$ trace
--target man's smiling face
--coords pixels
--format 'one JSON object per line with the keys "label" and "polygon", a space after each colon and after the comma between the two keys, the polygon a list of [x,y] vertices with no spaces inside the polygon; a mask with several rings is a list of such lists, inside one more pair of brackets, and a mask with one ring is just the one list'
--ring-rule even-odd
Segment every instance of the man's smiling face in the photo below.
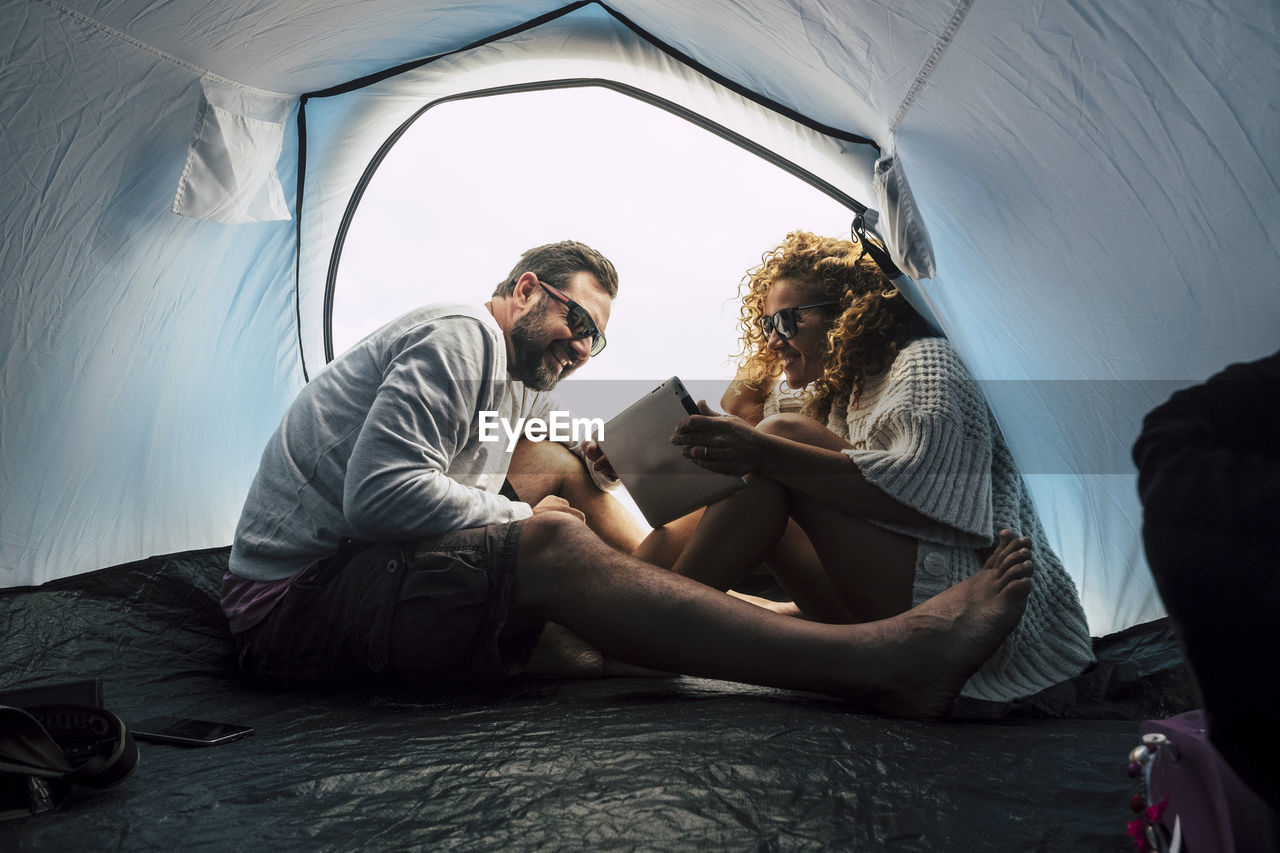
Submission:
{"label": "man's smiling face", "polygon": [[[578,368],[590,357],[591,338],[575,338],[566,322],[567,308],[540,287],[530,306],[515,322],[510,333],[512,353],[509,373],[535,391],[549,391],[561,380]],[[608,321],[611,301],[592,274],[579,271],[571,277],[567,286],[560,290],[563,294],[586,309],[602,333]]]}

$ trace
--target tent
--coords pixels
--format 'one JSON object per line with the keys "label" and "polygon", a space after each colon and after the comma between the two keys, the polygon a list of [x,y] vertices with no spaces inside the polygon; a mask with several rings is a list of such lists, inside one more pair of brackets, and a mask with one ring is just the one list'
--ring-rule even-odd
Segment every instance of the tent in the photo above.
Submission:
{"label": "tent", "polygon": [[991,0],[738,0],[577,2],[257,0],[214,4],[192,0],[0,0],[0,143],[5,165],[0,211],[0,587],[36,587],[158,555],[225,547],[263,444],[298,389],[332,356],[329,323],[332,271],[351,210],[381,153],[426,108],[453,100],[564,86],[602,86],[668,109],[793,172],[872,221],[909,277],[901,287],[949,336],[984,387],[1036,498],[1050,538],[1079,585],[1094,635],[1102,637],[1162,616],[1143,558],[1131,447],[1143,414],[1178,387],[1202,380],[1228,363],[1273,353],[1280,334],[1280,292],[1271,275],[1280,260],[1279,139],[1280,11],[1273,3],[1186,0],[1161,7],[1096,0],[1052,4]]}
{"label": "tent", "polygon": [[1097,635],[1160,615],[1142,559],[1129,449],[1139,417],[1177,384],[1201,380],[1228,362],[1265,355],[1280,333],[1280,292],[1268,274],[1278,258],[1275,151],[1276,8],[1267,3],[1179,4],[1158,17],[1139,4],[1042,6],[1005,2],[854,3],[540,4],[259,3],[251,4],[8,2],[0,100],[6,168],[3,213],[3,433],[0,585],[34,584],[147,556],[227,543],[261,444],[306,376],[324,364],[326,275],[348,203],[375,153],[412,113],[433,102],[498,89],[596,81],[679,106],[810,172],[880,214],[880,229],[915,274],[920,298],[985,382],[1058,549],[1076,577]]}
{"label": "tent", "polygon": [[1280,293],[1268,274],[1277,260],[1276,156],[1277,10],[1268,3],[1180,3],[1158,16],[1140,4],[971,2],[572,3],[275,3],[223,4],[5,0],[0,112],[6,167],[3,195],[0,585],[30,585],[162,553],[227,544],[260,447],[294,393],[325,361],[327,274],[344,217],[371,160],[412,114],[435,102],[500,90],[597,83],[663,104],[792,166],[879,215],[878,227],[914,278],[914,291],[986,386],[1060,554],[1075,576],[1098,636],[1160,615],[1136,534],[1140,519],[1128,451],[1142,414],[1177,385],[1201,380],[1227,363],[1271,352],[1280,331]]}

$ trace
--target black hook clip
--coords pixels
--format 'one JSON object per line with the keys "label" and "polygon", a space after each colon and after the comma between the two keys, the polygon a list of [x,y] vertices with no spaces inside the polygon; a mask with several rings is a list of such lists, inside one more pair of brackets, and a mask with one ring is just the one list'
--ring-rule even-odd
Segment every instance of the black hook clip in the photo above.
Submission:
{"label": "black hook clip", "polygon": [[860,211],[855,214],[851,227],[851,238],[862,245],[862,254],[870,254],[873,260],[890,281],[904,275],[893,261],[890,252],[874,233],[867,230],[865,212]]}

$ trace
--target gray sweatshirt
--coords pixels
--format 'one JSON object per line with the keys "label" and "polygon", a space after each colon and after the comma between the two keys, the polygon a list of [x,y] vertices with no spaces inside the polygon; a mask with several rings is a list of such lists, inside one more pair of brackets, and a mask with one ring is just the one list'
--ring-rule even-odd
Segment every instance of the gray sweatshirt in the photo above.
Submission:
{"label": "gray sweatshirt", "polygon": [[280,580],[335,550],[341,537],[367,541],[398,541],[528,517],[531,507],[499,495],[509,464],[506,435],[495,441],[480,441],[479,413],[492,412],[514,424],[519,417],[546,417],[551,407],[548,394],[530,391],[508,375],[504,334],[484,307],[437,305],[414,310],[377,330],[325,368],[303,388],[265,448],[236,530],[229,566],[235,575],[254,580]]}

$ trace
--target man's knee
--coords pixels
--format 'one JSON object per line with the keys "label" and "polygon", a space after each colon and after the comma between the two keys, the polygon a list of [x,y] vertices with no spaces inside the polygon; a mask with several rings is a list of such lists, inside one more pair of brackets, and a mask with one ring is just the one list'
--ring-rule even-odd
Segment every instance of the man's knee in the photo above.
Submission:
{"label": "man's knee", "polygon": [[568,513],[560,512],[541,512],[525,520],[522,525],[516,563],[515,605],[518,609],[531,608],[536,611],[551,598],[574,585],[574,579],[589,561],[589,554],[594,553],[593,545],[599,541],[582,520]]}
{"label": "man's knee", "polygon": [[565,555],[579,549],[594,536],[584,522],[576,516],[566,512],[550,511],[537,514],[524,521],[520,536],[519,554],[521,563],[541,561],[551,556],[553,562],[565,562]]}

